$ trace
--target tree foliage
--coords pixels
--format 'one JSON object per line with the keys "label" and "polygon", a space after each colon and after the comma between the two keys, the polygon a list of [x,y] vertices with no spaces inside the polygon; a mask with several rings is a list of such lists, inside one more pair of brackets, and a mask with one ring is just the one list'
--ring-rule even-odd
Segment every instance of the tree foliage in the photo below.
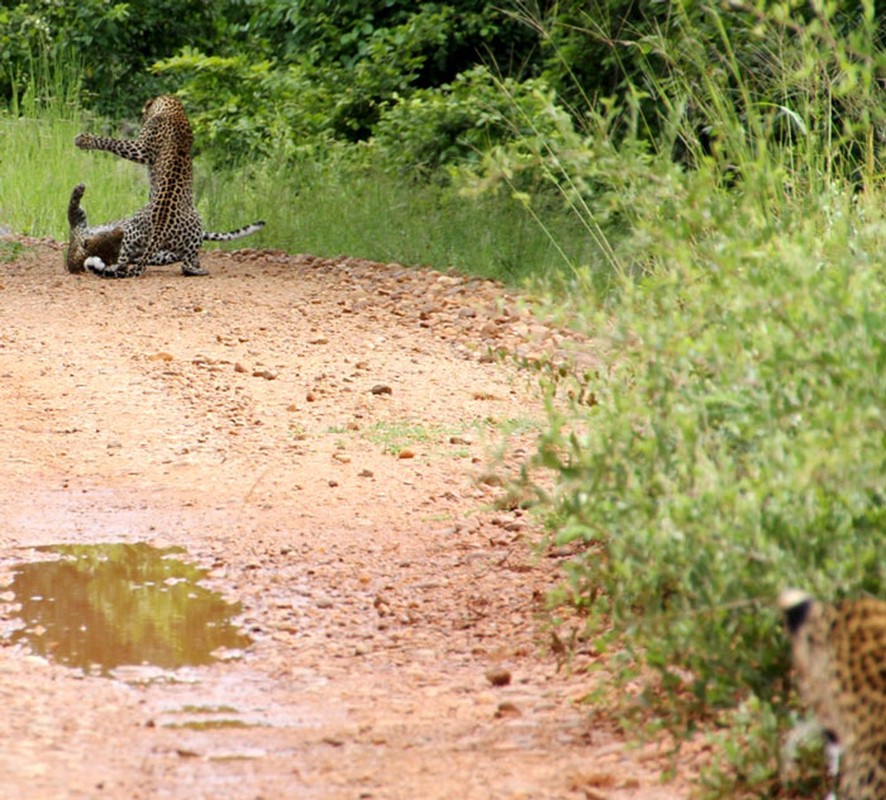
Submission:
{"label": "tree foliage", "polygon": [[[521,105],[540,90],[566,111],[576,129],[593,129],[587,120],[603,108],[619,108],[626,136],[643,138],[651,148],[692,165],[712,154],[728,165],[743,133],[722,128],[723,111],[700,98],[720,97],[744,114],[753,103],[771,107],[771,137],[796,140],[798,132],[828,126],[837,134],[847,172],[871,157],[866,137],[880,140],[882,75],[870,86],[853,85],[855,62],[873,57],[882,71],[877,3],[840,0],[821,7],[789,0],[748,0],[724,5],[703,0],[648,4],[625,0],[505,0],[497,5],[475,0],[445,2],[278,0],[222,0],[216,3],[132,0],[109,5],[98,0],[37,0],[25,4],[0,0],[0,89],[7,98],[20,89],[39,54],[59,63],[79,62],[87,104],[112,117],[134,116],[148,95],[178,90],[188,101],[201,147],[214,149],[217,160],[234,161],[270,154],[290,158],[368,142],[398,170],[414,166],[423,174],[477,162],[478,152],[545,134],[550,126],[530,130],[517,120],[527,112]],[[833,99],[832,108],[811,110],[800,102],[818,93]],[[516,99],[506,124],[502,97]],[[392,136],[408,137],[399,149]],[[810,40],[817,60],[809,62]]]}
{"label": "tree foliage", "polygon": [[162,91],[163,85],[147,69],[152,63],[186,45],[211,48],[217,44],[238,4],[231,2],[206,3],[201,0],[134,0],[112,3],[101,0],[32,0],[23,4],[2,0],[0,4],[0,93],[7,101],[14,93],[20,93],[34,68],[35,61],[43,58],[52,63],[79,64],[82,70],[82,86],[87,99],[100,112],[117,116],[136,112],[147,97]]}

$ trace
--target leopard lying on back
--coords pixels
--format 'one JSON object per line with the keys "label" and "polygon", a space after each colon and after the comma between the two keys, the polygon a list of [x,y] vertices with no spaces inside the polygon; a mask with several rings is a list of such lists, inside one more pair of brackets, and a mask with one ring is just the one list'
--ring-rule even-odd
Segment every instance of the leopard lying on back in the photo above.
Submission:
{"label": "leopard lying on back", "polygon": [[[102,277],[111,278],[135,277],[141,275],[149,264],[181,262],[183,275],[207,275],[199,264],[199,249],[205,238],[202,222],[193,202],[193,170],[191,152],[193,136],[188,118],[180,101],[174,96],[165,95],[148,100],[143,109],[143,125],[135,140],[121,140],[89,134],[78,134],[74,143],[80,149],[108,151],[126,159],[147,165],[150,183],[149,203],[129,218],[117,221],[106,233],[110,237],[101,247],[94,245],[100,254],[86,256],[83,263],[87,269]],[[113,255],[118,238],[119,247]]]}
{"label": "leopard lying on back", "polygon": [[[70,230],[68,247],[65,256],[65,266],[68,272],[77,274],[85,272],[88,265],[91,270],[102,270],[118,262],[126,226],[133,224],[133,217],[126,218],[90,227],[85,212],[80,203],[86,187],[82,183],[73,188],[68,207],[68,219]],[[233,231],[222,233],[202,232],[202,241],[229,241],[241,238],[262,229],[265,223],[259,221]],[[158,266],[175,263],[178,259],[175,253],[161,250],[147,256],[145,265]],[[132,216],[144,213],[143,209]]]}

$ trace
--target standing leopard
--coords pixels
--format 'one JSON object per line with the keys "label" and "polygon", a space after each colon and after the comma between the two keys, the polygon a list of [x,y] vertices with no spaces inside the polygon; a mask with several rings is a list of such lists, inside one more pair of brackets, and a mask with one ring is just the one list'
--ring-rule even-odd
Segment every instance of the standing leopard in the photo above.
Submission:
{"label": "standing leopard", "polygon": [[779,598],[792,644],[792,653],[800,696],[815,714],[830,741],[839,749],[838,800],[884,800],[886,796],[886,602],[871,598],[844,601],[831,605],[822,604],[800,590],[786,590]]}
{"label": "standing leopard", "polygon": [[108,264],[98,254],[86,257],[84,263],[91,272],[106,278],[137,277],[162,254],[163,263],[181,262],[183,275],[206,275],[199,263],[199,249],[205,237],[202,222],[193,201],[193,173],[191,151],[193,136],[189,121],[180,100],[165,94],[147,101],[142,111],[143,125],[137,137],[131,141],[80,133],[75,139],[75,146],[85,150],[104,150],[148,167],[150,186],[149,203],[126,220],[121,220],[122,234],[117,259]]}
{"label": "standing leopard", "polygon": [[[68,273],[82,273],[87,270],[86,261],[100,269],[109,264],[114,264],[118,262],[125,229],[129,226],[138,224],[135,216],[89,227],[85,210],[79,205],[85,190],[85,185],[81,183],[73,189],[68,208],[68,219],[70,230],[68,247],[65,256],[65,265]],[[243,237],[261,229],[265,224],[259,221],[233,231],[223,233],[209,232],[202,232],[202,241],[229,241]],[[151,266],[172,264],[178,260],[176,254],[163,250],[147,255],[146,264]]]}

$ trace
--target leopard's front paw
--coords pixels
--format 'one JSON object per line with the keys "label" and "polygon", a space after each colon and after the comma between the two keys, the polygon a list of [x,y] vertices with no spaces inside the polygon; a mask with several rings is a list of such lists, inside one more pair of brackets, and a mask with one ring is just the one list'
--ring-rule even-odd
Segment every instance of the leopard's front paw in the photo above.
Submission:
{"label": "leopard's front paw", "polygon": [[90,256],[84,260],[84,266],[91,272],[97,275],[106,276],[109,272],[113,272],[104,262],[99,256]]}

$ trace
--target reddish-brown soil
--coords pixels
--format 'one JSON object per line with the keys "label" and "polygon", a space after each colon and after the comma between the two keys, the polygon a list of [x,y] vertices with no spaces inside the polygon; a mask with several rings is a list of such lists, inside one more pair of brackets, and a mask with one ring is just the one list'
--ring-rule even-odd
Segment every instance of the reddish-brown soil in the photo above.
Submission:
{"label": "reddish-brown soil", "polygon": [[[498,348],[528,354],[565,345],[560,336],[532,319],[495,284],[396,266],[248,251],[205,254],[209,278],[183,278],[175,268],[154,268],[139,280],[113,281],[64,274],[58,245],[30,241],[24,253],[0,268],[0,515],[0,587],[39,544],[143,542],[186,547],[189,559],[209,567],[209,585],[243,606],[242,624],[255,640],[242,657],[146,682],[94,676],[48,661],[7,640],[0,650],[0,797],[32,798],[377,798],[387,800],[523,798],[679,798],[687,795],[684,783],[660,783],[661,754],[656,747],[631,748],[603,709],[575,702],[594,684],[585,671],[562,668],[548,643],[540,599],[558,578],[558,559],[534,552],[540,533],[531,514],[501,506],[502,478],[519,465],[544,414],[532,373],[488,354]],[[241,727],[181,726],[206,708],[231,708]],[[7,596],[0,623],[7,632],[20,623]],[[510,672],[510,685],[494,687],[486,674],[496,668]]]}

